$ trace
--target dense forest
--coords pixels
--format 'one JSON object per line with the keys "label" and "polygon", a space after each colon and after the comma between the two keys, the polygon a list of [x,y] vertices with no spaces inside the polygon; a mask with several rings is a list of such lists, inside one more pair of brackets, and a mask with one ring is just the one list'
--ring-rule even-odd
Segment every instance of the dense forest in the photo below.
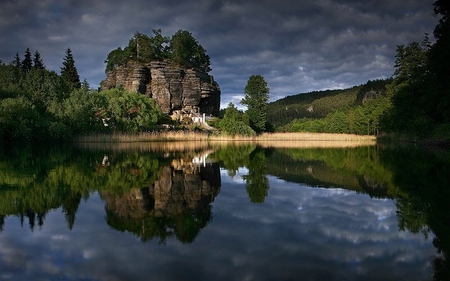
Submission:
{"label": "dense forest", "polygon": [[[389,133],[397,136],[402,135],[414,139],[424,137],[446,142],[450,141],[450,40],[449,5],[443,0],[437,0],[433,5],[434,13],[440,17],[434,31],[435,43],[431,42],[426,34],[422,43],[412,42],[405,46],[399,44],[394,60],[395,70],[391,79],[369,81],[365,84],[342,90],[332,90],[295,95],[267,104],[269,88],[263,76],[255,75],[251,76],[244,92],[247,96],[240,103],[250,106],[246,112],[241,112],[231,104],[224,111],[223,119],[214,123],[223,134],[251,136],[273,130],[292,132],[323,132],[379,135]],[[90,88],[87,81],[80,81],[72,51],[68,48],[59,74],[46,69],[43,59],[37,50],[33,53],[27,48],[22,59],[17,52],[10,64],[0,61],[0,141],[17,141],[70,140],[79,135],[146,132],[155,130],[158,124],[167,121],[155,101],[137,93],[132,93],[119,89],[99,92]],[[210,61],[206,51],[188,31],[180,30],[170,38],[162,35],[160,30],[153,30],[153,35],[149,36],[137,32],[125,48],[118,48],[109,53],[105,61],[107,70],[126,63],[130,60],[145,62],[156,60],[168,61],[174,64],[201,69],[207,73],[210,69]]]}
{"label": "dense forest", "polygon": [[349,133],[362,135],[367,134],[378,134],[381,129],[381,119],[388,109],[390,105],[389,99],[386,95],[386,86],[393,80],[380,80],[368,81],[365,85],[357,86],[348,89],[340,90],[331,90],[307,93],[287,97],[269,104],[267,114],[268,121],[280,131],[297,132],[305,131],[313,132]]}

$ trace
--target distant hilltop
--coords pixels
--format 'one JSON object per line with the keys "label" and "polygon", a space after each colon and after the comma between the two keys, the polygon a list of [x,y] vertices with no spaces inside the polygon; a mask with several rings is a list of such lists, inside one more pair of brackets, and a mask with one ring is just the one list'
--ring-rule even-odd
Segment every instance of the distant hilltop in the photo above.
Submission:
{"label": "distant hilltop", "polygon": [[171,115],[177,119],[190,114],[204,114],[217,116],[220,109],[220,98],[221,92],[218,84],[209,73],[210,69],[209,57],[204,49],[192,36],[189,32],[180,30],[171,39],[162,36],[160,30],[154,30],[154,35],[150,37],[137,32],[131,40],[128,46],[123,49],[119,48],[113,51],[108,55],[106,71],[107,78],[101,82],[101,91],[113,88],[122,88],[126,90],[142,93],[155,100],[164,113]]}

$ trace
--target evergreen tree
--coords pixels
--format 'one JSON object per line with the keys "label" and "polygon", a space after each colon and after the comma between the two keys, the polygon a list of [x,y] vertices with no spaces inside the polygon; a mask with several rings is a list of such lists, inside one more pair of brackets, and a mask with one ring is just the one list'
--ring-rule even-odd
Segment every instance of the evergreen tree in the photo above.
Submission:
{"label": "evergreen tree", "polygon": [[70,48],[69,47],[66,51],[66,55],[63,62],[63,67],[61,67],[61,75],[64,80],[69,86],[72,89],[79,89],[81,86],[80,79],[77,70],[75,66],[75,62]]}
{"label": "evergreen tree", "polygon": [[24,60],[21,63],[21,67],[25,74],[28,74],[32,67],[32,63],[31,54],[29,48],[27,48],[24,56]]}
{"label": "evergreen tree", "polygon": [[245,96],[241,101],[241,104],[247,105],[247,113],[249,117],[250,121],[250,126],[258,133],[264,132],[266,128],[266,113],[268,104],[269,94],[269,89],[265,80],[263,76],[259,75],[252,75],[249,79],[246,86],[244,90]]}
{"label": "evergreen tree", "polygon": [[34,54],[33,67],[33,68],[38,69],[45,69],[45,67],[39,52],[36,50]]}
{"label": "evergreen tree", "polygon": [[20,68],[21,64],[20,56],[19,55],[17,51],[13,62],[12,63],[15,67]]}

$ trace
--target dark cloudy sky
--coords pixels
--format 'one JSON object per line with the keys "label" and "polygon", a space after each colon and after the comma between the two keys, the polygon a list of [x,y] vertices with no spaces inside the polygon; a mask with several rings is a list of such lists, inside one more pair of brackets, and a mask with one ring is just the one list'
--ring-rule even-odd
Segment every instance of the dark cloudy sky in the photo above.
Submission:
{"label": "dark cloudy sky", "polygon": [[235,0],[117,0],[113,1],[101,0],[0,0],[0,59],[7,63],[12,61],[17,51],[22,58],[26,48],[39,51],[48,69],[59,72],[67,48],[71,47],[80,77],[96,88],[105,77],[105,58],[111,50],[125,46],[136,31],[150,35],[153,29],[162,29],[163,35],[171,36],[179,29],[189,30],[211,57],[212,74],[222,89],[222,107],[232,101],[238,105],[249,76],[256,74],[263,75],[268,83],[271,101],[285,96],[314,90],[344,88],[365,83],[369,79],[387,78],[392,75],[396,45],[422,40],[425,33],[431,34],[438,20],[433,14],[432,6],[433,0],[262,0],[255,1]]}

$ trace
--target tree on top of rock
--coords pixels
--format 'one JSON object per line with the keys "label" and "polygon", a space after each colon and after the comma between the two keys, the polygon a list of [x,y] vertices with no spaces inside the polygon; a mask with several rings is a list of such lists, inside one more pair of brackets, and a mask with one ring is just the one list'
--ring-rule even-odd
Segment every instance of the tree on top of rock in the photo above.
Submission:
{"label": "tree on top of rock", "polygon": [[210,59],[205,50],[192,35],[190,32],[184,30],[180,30],[172,36],[170,47],[171,49],[171,58],[174,63],[187,67],[195,67],[205,71],[206,72],[210,72]]}
{"label": "tree on top of rock", "polygon": [[189,31],[180,30],[170,38],[163,36],[160,29],[153,31],[153,36],[148,36],[142,33],[136,32],[133,38],[129,40],[128,46],[123,49],[119,47],[109,53],[105,61],[106,65],[106,71],[110,71],[116,67],[121,65],[125,65],[128,61],[133,60],[146,63],[153,61],[157,61],[168,60],[174,64],[185,67],[191,67],[199,69],[206,72],[210,72],[210,59],[205,50],[192,35]]}
{"label": "tree on top of rock", "polygon": [[72,90],[75,89],[79,89],[81,86],[80,79],[77,70],[75,66],[75,62],[73,58],[72,52],[70,48],[69,47],[66,51],[66,55],[63,62],[63,67],[61,67],[61,75],[64,80]]}

